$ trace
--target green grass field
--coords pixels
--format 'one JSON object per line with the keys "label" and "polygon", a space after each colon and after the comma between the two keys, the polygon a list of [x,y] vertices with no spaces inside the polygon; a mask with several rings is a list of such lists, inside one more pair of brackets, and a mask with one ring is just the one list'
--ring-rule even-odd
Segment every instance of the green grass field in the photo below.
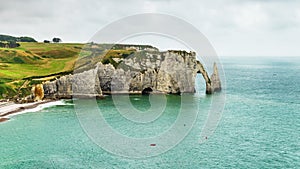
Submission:
{"label": "green grass field", "polygon": [[[84,44],[72,43],[36,43],[32,42],[28,43],[22,42],[24,43],[20,43],[20,47],[16,48],[0,48],[0,99],[8,96],[15,95],[22,87],[25,88],[29,86],[21,86],[26,82],[26,78],[32,80],[31,77],[41,77],[50,75],[55,74],[59,75],[65,72],[71,72],[77,59]],[[33,83],[30,81],[29,85]],[[54,78],[56,77],[52,76]]]}
{"label": "green grass field", "polygon": [[27,42],[21,42],[20,47],[14,48],[0,48],[0,98],[11,98],[17,95],[25,95],[30,93],[31,84],[39,83],[57,78],[62,75],[73,72],[75,65],[77,70],[85,70],[89,69],[97,63],[101,61],[104,65],[109,63],[116,66],[120,63],[113,58],[125,58],[136,52],[134,49],[125,49],[120,45],[118,45],[112,49],[110,49],[111,45],[107,44],[94,44],[66,43],[49,43]]}
{"label": "green grass field", "polygon": [[21,43],[21,47],[11,49],[5,48],[0,48],[0,78],[15,80],[26,78],[33,76],[44,76],[48,74],[58,73],[72,70],[81,48],[84,44],[56,44],[34,43]]}

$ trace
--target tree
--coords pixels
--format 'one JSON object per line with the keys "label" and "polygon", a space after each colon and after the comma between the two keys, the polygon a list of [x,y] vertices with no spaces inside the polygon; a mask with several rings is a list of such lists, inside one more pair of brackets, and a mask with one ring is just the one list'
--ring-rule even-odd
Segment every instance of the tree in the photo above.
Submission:
{"label": "tree", "polygon": [[15,37],[7,35],[0,35],[0,41],[4,41],[8,42],[12,41],[17,42],[37,42],[36,40],[30,37],[25,37],[27,36],[21,37]]}
{"label": "tree", "polygon": [[60,38],[54,38],[51,40],[55,43],[58,43],[62,41]]}
{"label": "tree", "polygon": [[17,38],[12,36],[6,35],[0,35],[0,41],[7,42],[12,41],[16,41]]}
{"label": "tree", "polygon": [[19,42],[38,42],[36,40],[30,37],[24,36],[25,37],[21,37],[17,38],[19,39]]}
{"label": "tree", "polygon": [[20,37],[16,39],[18,40],[16,41],[21,42],[38,42],[36,40],[30,37]]}

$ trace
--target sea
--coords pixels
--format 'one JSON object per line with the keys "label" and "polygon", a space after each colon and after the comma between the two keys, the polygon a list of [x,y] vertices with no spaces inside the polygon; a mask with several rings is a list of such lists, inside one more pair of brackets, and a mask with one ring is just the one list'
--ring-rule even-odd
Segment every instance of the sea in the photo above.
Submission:
{"label": "sea", "polygon": [[[205,94],[205,88],[203,78],[199,74],[196,79],[196,93],[191,95],[132,95],[108,96],[104,99],[98,100],[62,100],[42,105],[32,110],[12,116],[10,120],[0,123],[0,168],[6,169],[15,168],[54,168],[140,168],[237,168],[289,168],[300,169],[300,57],[222,57],[221,62],[225,75],[226,82],[222,93],[210,96]],[[221,100],[215,99],[222,95]],[[213,111],[215,105],[218,111]]]}

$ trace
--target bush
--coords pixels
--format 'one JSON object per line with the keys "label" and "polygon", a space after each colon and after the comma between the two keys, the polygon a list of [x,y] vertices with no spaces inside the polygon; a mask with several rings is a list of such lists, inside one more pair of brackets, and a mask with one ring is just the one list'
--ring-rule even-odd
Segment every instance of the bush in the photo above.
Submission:
{"label": "bush", "polygon": [[21,42],[38,42],[36,40],[30,37],[21,37],[16,39],[18,40],[16,41]]}
{"label": "bush", "polygon": [[58,43],[62,41],[60,38],[54,38],[51,40],[55,43]]}
{"label": "bush", "polygon": [[21,64],[25,63],[22,59],[18,57],[14,57],[13,60],[16,64],[17,63]]}
{"label": "bush", "polygon": [[8,45],[9,47],[10,48],[15,48],[20,46],[20,44],[13,41],[11,41],[11,43],[10,41]]}
{"label": "bush", "polygon": [[17,42],[37,42],[36,40],[30,37],[15,37],[7,35],[0,35],[0,41],[4,41],[8,42],[12,41]]}

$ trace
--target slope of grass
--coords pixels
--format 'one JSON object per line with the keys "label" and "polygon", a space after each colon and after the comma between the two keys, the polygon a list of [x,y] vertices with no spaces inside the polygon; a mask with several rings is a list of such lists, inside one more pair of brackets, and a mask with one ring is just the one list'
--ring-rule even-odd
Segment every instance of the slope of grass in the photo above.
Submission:
{"label": "slope of grass", "polygon": [[4,78],[14,80],[26,78],[32,76],[38,76],[69,71],[71,71],[77,58],[81,48],[75,48],[83,46],[83,44],[56,44],[34,43],[20,43],[21,45],[20,47],[11,49],[4,48],[0,48],[0,78]]}
{"label": "slope of grass", "polygon": [[98,44],[92,43],[88,44],[72,43],[49,43],[27,42],[21,42],[20,47],[14,48],[0,48],[0,98],[12,97],[18,95],[27,94],[30,92],[31,84],[40,83],[47,80],[58,78],[59,76],[67,74],[73,71],[76,63],[76,70],[87,70],[94,67],[98,62],[102,62],[104,64],[111,64],[116,67],[125,58],[136,53],[136,49],[127,49],[129,45],[125,45]]}
{"label": "slope of grass", "polygon": [[19,93],[16,93],[21,86],[17,83],[14,85],[12,85],[14,82],[22,80],[26,78],[34,77],[45,76],[52,74],[56,74],[58,75],[65,72],[71,72],[82,48],[83,44],[66,44],[62,43],[58,44],[36,43],[32,42],[30,43],[22,42],[20,47],[16,48],[0,48],[0,98],[3,98],[3,96],[11,96]]}

